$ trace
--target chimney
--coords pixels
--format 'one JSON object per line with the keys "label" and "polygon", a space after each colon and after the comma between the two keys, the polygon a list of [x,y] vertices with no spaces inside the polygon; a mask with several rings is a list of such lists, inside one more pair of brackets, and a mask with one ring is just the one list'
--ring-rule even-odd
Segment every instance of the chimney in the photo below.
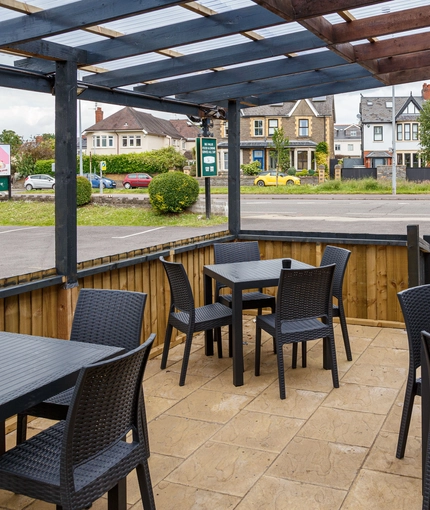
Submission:
{"label": "chimney", "polygon": [[95,122],[97,123],[103,120],[103,112],[101,108],[102,107],[97,107],[95,111]]}
{"label": "chimney", "polygon": [[35,140],[36,144],[38,144],[42,143],[43,139],[43,136],[41,135],[36,135]]}
{"label": "chimney", "polygon": [[430,84],[428,84],[424,83],[422,89],[422,96],[423,100],[430,100]]}

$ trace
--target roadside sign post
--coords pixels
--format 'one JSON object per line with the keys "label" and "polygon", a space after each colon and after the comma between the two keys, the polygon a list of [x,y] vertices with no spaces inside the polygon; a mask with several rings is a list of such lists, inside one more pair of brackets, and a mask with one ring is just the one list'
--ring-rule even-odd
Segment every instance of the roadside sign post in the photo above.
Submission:
{"label": "roadside sign post", "polygon": [[106,163],[105,161],[101,161],[100,164],[100,194],[103,194],[103,183],[102,179],[103,175],[103,172],[106,171]]}
{"label": "roadside sign post", "polygon": [[[214,138],[205,137],[196,139],[197,165],[197,173],[198,177],[205,177],[205,191],[206,213],[206,218],[210,219],[211,213],[210,177],[217,176],[217,140]],[[208,119],[204,118],[202,123],[203,129],[203,136],[209,133]]]}

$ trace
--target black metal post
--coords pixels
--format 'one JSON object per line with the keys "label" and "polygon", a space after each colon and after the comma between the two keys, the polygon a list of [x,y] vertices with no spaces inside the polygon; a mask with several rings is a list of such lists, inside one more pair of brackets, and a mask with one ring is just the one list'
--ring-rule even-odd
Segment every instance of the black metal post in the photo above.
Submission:
{"label": "black metal post", "polygon": [[[205,177],[205,196],[206,214],[206,218],[210,220],[211,212],[211,205],[210,182],[210,177]],[[208,137],[210,136],[209,129],[209,119],[207,118],[203,118],[202,121],[202,136],[204,137]]]}
{"label": "black metal post", "polygon": [[230,233],[237,237],[240,231],[240,111],[238,103],[233,100],[229,100],[228,105],[228,194],[228,220]]}
{"label": "black metal post", "polygon": [[407,240],[408,262],[408,287],[414,287],[420,285],[421,281],[420,260],[419,225],[407,225]]}
{"label": "black metal post", "polygon": [[77,219],[76,186],[77,122],[77,62],[63,61],[57,61],[56,66],[55,95],[55,175],[56,179],[55,200],[55,257],[57,274],[66,276],[66,286],[71,287],[77,285]]}

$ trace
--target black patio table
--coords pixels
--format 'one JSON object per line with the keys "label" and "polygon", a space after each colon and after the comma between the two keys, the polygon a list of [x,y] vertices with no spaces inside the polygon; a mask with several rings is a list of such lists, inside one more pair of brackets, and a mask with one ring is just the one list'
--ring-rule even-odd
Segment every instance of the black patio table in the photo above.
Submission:
{"label": "black patio table", "polygon": [[[242,291],[248,289],[264,288],[278,286],[283,259],[276,259],[220,264],[206,265],[203,270],[204,276],[204,287],[205,305],[213,301],[212,281],[215,280],[229,287],[232,291],[232,310],[233,318],[232,331],[233,353],[233,385],[238,386],[243,385],[243,336],[242,313]],[[205,355],[213,355],[213,331],[207,331],[205,335]],[[314,266],[290,258],[292,269],[299,269],[310,268]]]}
{"label": "black patio table", "polygon": [[0,456],[5,450],[5,420],[10,417],[46,399],[71,387],[75,384],[80,370],[83,366],[115,356],[124,352],[123,348],[49,338],[8,332],[0,332],[0,428]]}

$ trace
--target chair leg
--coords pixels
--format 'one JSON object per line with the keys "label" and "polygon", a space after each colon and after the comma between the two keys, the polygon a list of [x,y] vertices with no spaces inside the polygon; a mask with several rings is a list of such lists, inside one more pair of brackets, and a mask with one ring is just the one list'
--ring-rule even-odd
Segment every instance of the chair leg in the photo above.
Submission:
{"label": "chair leg", "polygon": [[260,374],[260,367],[261,347],[261,330],[262,329],[257,326],[256,326],[255,347],[255,376],[259,376]]}
{"label": "chair leg", "polygon": [[286,399],[285,380],[284,368],[283,351],[282,344],[277,344],[277,356],[278,374],[280,397],[282,399]]}
{"label": "chair leg", "polygon": [[126,510],[127,506],[127,497],[126,480],[127,479],[123,478],[111,489],[108,492],[108,510]]}
{"label": "chair leg", "polygon": [[151,480],[150,473],[147,461],[145,460],[143,463],[138,465],[136,469],[140,491],[144,510],[156,510],[155,503],[153,493]]}
{"label": "chair leg", "polygon": [[232,325],[229,325],[228,336],[229,334],[229,357],[232,358],[233,356],[233,343],[232,345],[233,337],[233,330]]}
{"label": "chair leg", "polygon": [[423,499],[422,510],[430,510],[430,433],[429,435],[427,445],[426,461],[423,470],[424,470],[423,477],[424,475],[423,486]]}
{"label": "chair leg", "polygon": [[346,320],[343,305],[340,301],[338,305],[339,313],[339,317],[342,333],[345,349],[348,361],[352,361],[352,356],[349,337]]}
{"label": "chair leg", "polygon": [[216,328],[214,331],[214,339],[217,344],[218,358],[223,358],[222,345],[222,335],[221,328]]}
{"label": "chair leg", "polygon": [[307,342],[302,342],[302,368],[306,368],[307,366]]}
{"label": "chair leg", "polygon": [[26,441],[27,421],[27,415],[21,413],[17,415],[17,426],[16,439],[16,443],[17,445],[22,443]]}
{"label": "chair leg", "polygon": [[169,351],[172,332],[173,329],[169,322],[166,328],[166,330],[162,358],[161,365],[161,369],[165,369],[167,364],[168,355]]}
{"label": "chair leg", "polygon": [[193,334],[192,330],[187,333],[185,344],[183,359],[181,370],[180,379],[179,385],[182,386],[185,384],[185,381],[188,364],[191,349]]}
{"label": "chair leg", "polygon": [[292,369],[296,369],[297,367],[297,359],[298,349],[298,345],[297,343],[293,343],[292,348]]}
{"label": "chair leg", "polygon": [[406,388],[403,409],[396,453],[396,458],[401,459],[404,457],[407,440],[412,413],[415,395],[417,394],[417,389],[416,382],[410,376]]}
{"label": "chair leg", "polygon": [[339,383],[338,372],[336,354],[335,344],[334,337],[334,333],[332,333],[332,335],[326,339],[328,341],[330,350],[331,358],[331,366],[333,385],[334,388],[339,388]]}

